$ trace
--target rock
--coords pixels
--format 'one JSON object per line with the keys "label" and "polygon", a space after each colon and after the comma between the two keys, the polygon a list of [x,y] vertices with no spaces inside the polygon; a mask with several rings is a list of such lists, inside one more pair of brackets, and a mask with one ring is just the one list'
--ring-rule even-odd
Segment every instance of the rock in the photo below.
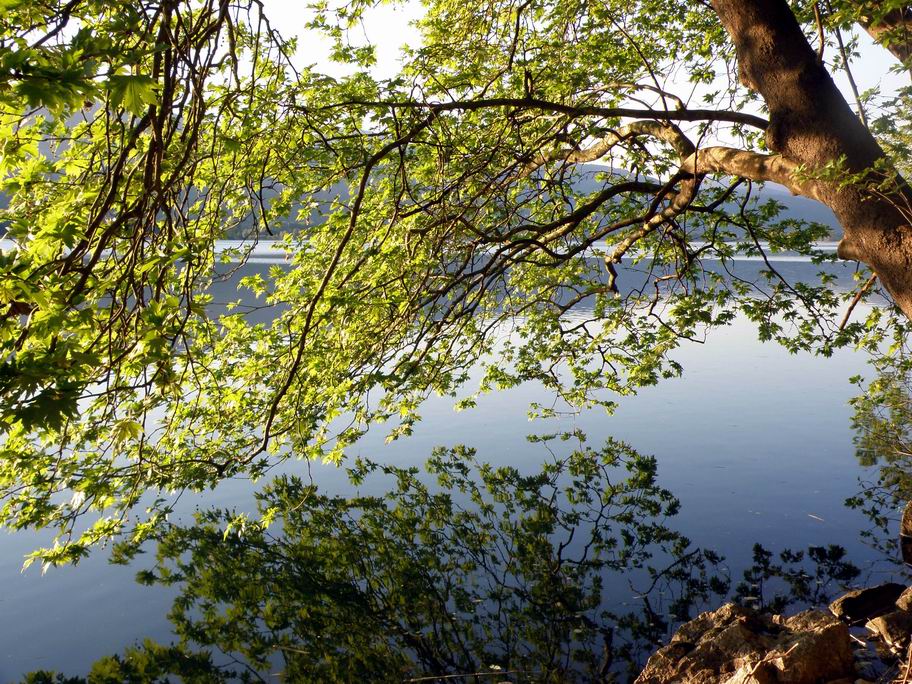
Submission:
{"label": "rock", "polygon": [[903,562],[908,565],[912,565],[912,536],[904,535],[900,535],[899,539],[901,555]]}
{"label": "rock", "polygon": [[636,680],[636,684],[669,684],[676,681],[697,684],[814,684],[847,678],[852,683],[855,678],[852,649],[847,626],[836,618],[820,611],[806,611],[790,618],[778,616],[774,619],[733,604],[728,604],[715,611],[704,613],[680,628],[669,644],[656,652]]}
{"label": "rock", "polygon": [[898,652],[905,649],[912,631],[912,613],[902,610],[895,611],[868,621],[865,626],[888,646],[892,650]]}
{"label": "rock", "polygon": [[778,680],[781,684],[803,684],[855,676],[853,652],[848,627],[836,618],[820,611],[808,610],[788,619],[786,623],[789,633],[779,649],[782,654],[772,653],[766,657],[779,669]]}
{"label": "rock", "polygon": [[777,676],[775,668],[771,663],[761,662],[755,664],[747,663],[742,666],[729,678],[724,681],[723,684],[778,684]]}
{"label": "rock", "polygon": [[912,587],[907,587],[896,601],[895,604],[896,608],[912,612]]}
{"label": "rock", "polygon": [[830,604],[829,609],[836,617],[851,623],[865,621],[882,614],[894,610],[896,601],[906,589],[903,585],[890,582],[873,587],[851,591],[838,598]]}

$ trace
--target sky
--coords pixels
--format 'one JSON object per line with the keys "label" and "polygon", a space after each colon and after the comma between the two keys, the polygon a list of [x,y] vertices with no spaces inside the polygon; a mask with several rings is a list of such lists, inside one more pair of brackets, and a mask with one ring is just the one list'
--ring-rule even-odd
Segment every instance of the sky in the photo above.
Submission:
{"label": "sky", "polygon": [[[400,2],[371,8],[360,31],[365,42],[373,42],[377,51],[377,65],[373,73],[380,78],[393,76],[398,70],[400,48],[406,44],[414,46],[420,42],[418,31],[412,24],[424,12],[421,3],[415,0]],[[329,61],[329,43],[317,34],[306,30],[306,24],[312,15],[307,2],[300,0],[264,0],[265,9],[274,24],[285,36],[299,36],[298,65],[318,64],[324,72],[334,76],[343,76],[347,68]],[[853,73],[861,91],[881,85],[884,93],[892,92],[896,87],[910,85],[908,76],[890,73],[890,67],[897,62],[889,53],[878,46],[863,31],[859,31],[861,57],[854,66]],[[848,81],[844,75],[840,74],[835,78],[849,101],[853,101]],[[680,84],[676,90],[683,96],[691,91],[689,84]],[[836,55],[829,51],[826,58],[831,59]]]}
{"label": "sky", "polygon": [[[391,77],[398,72],[400,48],[405,45],[417,45],[420,39],[417,29],[411,25],[424,12],[419,2],[410,1],[405,3],[392,5],[385,4],[368,10],[367,19],[361,29],[365,43],[370,42],[375,45],[377,53],[377,66],[374,72],[377,77]],[[265,10],[273,25],[286,37],[297,36],[299,40],[298,66],[314,64],[320,65],[323,72],[338,77],[348,72],[342,65],[332,63],[329,58],[329,42],[313,31],[307,31],[306,24],[314,14],[307,8],[308,3],[301,0],[263,0]]]}

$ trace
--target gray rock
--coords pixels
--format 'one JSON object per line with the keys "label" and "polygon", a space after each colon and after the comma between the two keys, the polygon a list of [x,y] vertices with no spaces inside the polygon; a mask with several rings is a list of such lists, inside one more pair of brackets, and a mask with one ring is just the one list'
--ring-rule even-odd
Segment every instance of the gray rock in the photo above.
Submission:
{"label": "gray rock", "polygon": [[895,609],[895,602],[907,588],[903,585],[891,582],[872,587],[850,591],[832,602],[829,607],[831,612],[837,617],[851,623],[862,622]]}

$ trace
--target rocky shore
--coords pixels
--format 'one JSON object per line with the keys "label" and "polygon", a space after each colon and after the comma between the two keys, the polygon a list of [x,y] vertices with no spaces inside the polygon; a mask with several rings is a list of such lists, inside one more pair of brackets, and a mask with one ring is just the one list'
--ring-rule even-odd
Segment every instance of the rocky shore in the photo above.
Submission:
{"label": "rocky shore", "polygon": [[[634,684],[912,684],[912,586],[889,582],[881,585],[849,591],[830,603],[827,610],[806,610],[790,617],[766,614],[732,603],[702,614],[679,628],[669,643],[652,655]],[[912,500],[904,508],[900,524],[898,549],[905,567],[912,567]]]}
{"label": "rocky shore", "polygon": [[731,602],[714,611],[704,613],[679,628],[669,643],[654,654],[636,680],[637,684],[857,684],[905,681],[908,653],[912,631],[912,588],[893,583],[848,592],[831,603],[828,610],[807,610],[792,616],[766,615]]}

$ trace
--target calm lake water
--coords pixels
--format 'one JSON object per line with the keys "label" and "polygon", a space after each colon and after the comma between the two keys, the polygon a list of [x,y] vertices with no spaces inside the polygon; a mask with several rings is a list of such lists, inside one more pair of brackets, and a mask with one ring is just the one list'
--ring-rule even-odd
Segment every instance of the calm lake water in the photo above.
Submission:
{"label": "calm lake water", "polygon": [[[658,459],[658,482],[679,497],[682,509],[670,524],[697,544],[725,555],[725,571],[736,580],[751,561],[752,546],[757,542],[772,551],[838,543],[863,573],[858,582],[878,581],[888,569],[881,554],[864,543],[858,533],[870,526],[865,516],[844,506],[844,500],[860,491],[859,481],[876,477],[857,464],[848,400],[858,392],[848,379],[855,374],[870,375],[864,355],[842,350],[830,359],[790,354],[774,344],[758,343],[754,329],[742,320],[712,334],[705,345],[687,344],[675,355],[685,368],[683,378],[669,380],[622,401],[614,417],[595,411],[546,423],[530,423],[526,414],[529,403],[545,396],[541,388],[529,386],[482,397],[477,409],[454,413],[451,400],[430,399],[412,438],[384,445],[382,432],[370,433],[353,452],[402,466],[423,464],[435,446],[467,445],[476,448],[481,461],[533,470],[548,454],[543,446],[528,443],[526,435],[580,427],[594,446],[613,436]],[[47,669],[83,675],[97,658],[117,652],[148,637],[166,643],[173,639],[167,613],[176,592],[168,588],[141,586],[134,581],[135,572],[152,562],[141,556],[132,567],[109,565],[103,551],[74,567],[53,569],[43,576],[37,567],[20,573],[23,555],[46,539],[46,534],[22,533],[0,537],[0,681],[16,681],[27,671]],[[235,506],[248,509],[255,484],[232,480],[208,495],[181,502],[181,518],[187,520],[195,506]],[[317,464],[308,467],[315,482],[328,493],[351,494],[354,489],[340,469]],[[605,591],[606,602],[636,605],[638,595],[621,573]],[[784,258],[776,266],[793,275],[811,277],[818,267]],[[270,257],[261,253],[245,269],[267,268]],[[283,467],[284,472],[307,471],[308,465],[295,461]],[[848,283],[849,269],[839,266],[843,282]],[[759,267],[745,261],[744,269]]]}

